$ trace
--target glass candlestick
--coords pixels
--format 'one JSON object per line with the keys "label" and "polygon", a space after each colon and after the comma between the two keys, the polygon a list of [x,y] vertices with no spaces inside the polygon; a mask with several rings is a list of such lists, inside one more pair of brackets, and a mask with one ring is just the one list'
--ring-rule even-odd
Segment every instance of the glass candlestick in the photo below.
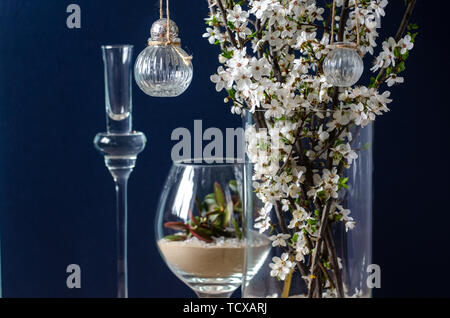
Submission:
{"label": "glass candlestick", "polygon": [[94,140],[94,146],[105,156],[105,163],[113,178],[116,186],[117,220],[117,277],[118,281],[117,298],[128,298],[127,265],[127,185],[129,177],[135,166],[138,154],[144,150],[146,143],[146,138],[143,133],[132,131],[132,95],[131,91],[132,79],[132,60],[133,46],[127,45],[120,45],[116,46],[102,46],[105,71],[106,110],[107,132],[97,134]]}

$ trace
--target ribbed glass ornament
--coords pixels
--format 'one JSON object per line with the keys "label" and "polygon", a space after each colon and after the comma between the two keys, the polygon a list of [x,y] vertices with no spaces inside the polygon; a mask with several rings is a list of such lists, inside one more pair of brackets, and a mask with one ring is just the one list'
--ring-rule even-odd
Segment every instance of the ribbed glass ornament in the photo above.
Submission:
{"label": "ribbed glass ornament", "polygon": [[356,49],[357,48],[352,48],[350,43],[339,42],[341,43],[336,43],[332,46],[332,50],[325,59],[323,65],[323,69],[328,83],[338,87],[350,87],[357,83],[361,77],[364,70],[364,65],[361,57]]}
{"label": "ribbed glass ornament", "polygon": [[160,19],[153,24],[151,32],[152,37],[148,40],[152,43],[138,56],[135,66],[135,79],[140,89],[148,95],[155,97],[175,97],[181,95],[189,86],[193,77],[193,66],[191,61],[186,59],[188,55],[180,46],[180,39],[177,38],[178,34],[178,28],[175,23],[171,20],[170,29],[170,35],[171,45],[164,44],[167,40],[167,19]]}

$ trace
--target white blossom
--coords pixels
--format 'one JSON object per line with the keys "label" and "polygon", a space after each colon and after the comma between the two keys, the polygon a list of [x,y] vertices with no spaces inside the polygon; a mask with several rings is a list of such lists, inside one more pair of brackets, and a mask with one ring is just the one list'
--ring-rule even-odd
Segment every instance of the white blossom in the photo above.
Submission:
{"label": "white blossom", "polygon": [[216,90],[219,92],[225,88],[229,90],[232,86],[233,81],[230,75],[230,74],[223,70],[223,67],[219,67],[218,70],[217,74],[212,75],[210,78],[211,81],[216,84]]}
{"label": "white blossom", "polygon": [[272,260],[273,263],[268,264],[272,270],[271,270],[270,274],[272,277],[276,277],[281,280],[285,280],[286,277],[290,272],[294,266],[294,263],[289,259],[289,255],[288,253],[284,253],[279,257],[273,257]]}
{"label": "white blossom", "polygon": [[280,234],[276,235],[273,235],[268,238],[272,241],[272,246],[274,247],[279,246],[286,247],[287,245],[286,240],[290,238],[290,235],[288,234]]}
{"label": "white blossom", "polygon": [[393,86],[395,84],[400,83],[404,83],[404,78],[396,75],[397,74],[390,74],[386,81],[386,82],[389,87]]}
{"label": "white blossom", "polygon": [[203,34],[203,35],[204,38],[208,38],[208,40],[210,44],[214,44],[216,41],[222,39],[217,35],[220,34],[217,29],[209,27],[205,30],[207,30],[207,32]]}
{"label": "white blossom", "polygon": [[239,5],[235,5],[233,9],[234,10],[228,10],[228,15],[227,17],[228,21],[232,23],[239,22],[243,23],[246,22],[248,17],[249,17],[249,13],[246,11],[241,9],[243,8]]}

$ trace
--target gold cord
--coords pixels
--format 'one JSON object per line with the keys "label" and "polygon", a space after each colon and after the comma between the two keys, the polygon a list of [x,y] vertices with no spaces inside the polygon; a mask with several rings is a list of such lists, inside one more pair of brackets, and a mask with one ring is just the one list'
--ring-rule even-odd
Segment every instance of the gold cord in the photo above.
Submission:
{"label": "gold cord", "polygon": [[336,44],[334,44],[334,34],[335,26],[336,4],[336,0],[333,0],[332,7],[332,19],[331,34],[330,45],[334,45],[334,47],[341,48],[351,48],[356,49],[362,57],[362,53],[360,49],[360,21],[359,23],[360,16],[359,5],[358,0],[355,0],[356,25],[356,35],[357,39],[356,44],[352,43]]}
{"label": "gold cord", "polygon": [[167,40],[170,44],[171,39],[170,38],[170,13],[169,4],[169,0],[166,0],[166,7],[167,13],[166,11],[167,21]]}
{"label": "gold cord", "polygon": [[335,43],[334,42],[334,36],[335,20],[335,16],[336,4],[335,0],[333,0],[332,9],[332,18],[331,35],[331,44]]}
{"label": "gold cord", "polygon": [[357,45],[359,49],[360,43],[360,23],[360,17],[359,6],[357,0],[355,0],[355,5],[356,21],[357,19],[356,23],[357,39]]}

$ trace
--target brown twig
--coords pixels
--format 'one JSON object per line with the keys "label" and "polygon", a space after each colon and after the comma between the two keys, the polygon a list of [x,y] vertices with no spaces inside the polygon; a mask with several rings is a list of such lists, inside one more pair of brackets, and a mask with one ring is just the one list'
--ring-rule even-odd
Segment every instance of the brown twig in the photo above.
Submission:
{"label": "brown twig", "polygon": [[235,38],[231,30],[228,25],[227,14],[222,2],[222,0],[216,0],[216,2],[218,6],[224,20],[226,30],[230,39],[231,44],[236,48],[239,48]]}
{"label": "brown twig", "polygon": [[331,227],[329,224],[325,235],[325,242],[329,254],[329,258],[331,265],[333,268],[332,272],[335,280],[335,284],[338,297],[340,298],[344,298],[345,297],[342,278],[341,271],[337,260],[336,249],[332,235],[331,231]]}
{"label": "brown twig", "polygon": [[341,42],[344,40],[344,35],[345,27],[347,20],[349,16],[349,0],[345,0],[341,11],[340,21],[338,33],[338,41]]}
{"label": "brown twig", "polygon": [[320,250],[321,246],[327,226],[328,222],[328,218],[331,208],[333,200],[332,198],[329,198],[322,212],[321,220],[320,222],[319,233],[313,253],[312,257],[311,270],[310,269],[311,278],[309,286],[309,297],[313,297],[312,283],[315,278],[316,270],[318,265]]}

